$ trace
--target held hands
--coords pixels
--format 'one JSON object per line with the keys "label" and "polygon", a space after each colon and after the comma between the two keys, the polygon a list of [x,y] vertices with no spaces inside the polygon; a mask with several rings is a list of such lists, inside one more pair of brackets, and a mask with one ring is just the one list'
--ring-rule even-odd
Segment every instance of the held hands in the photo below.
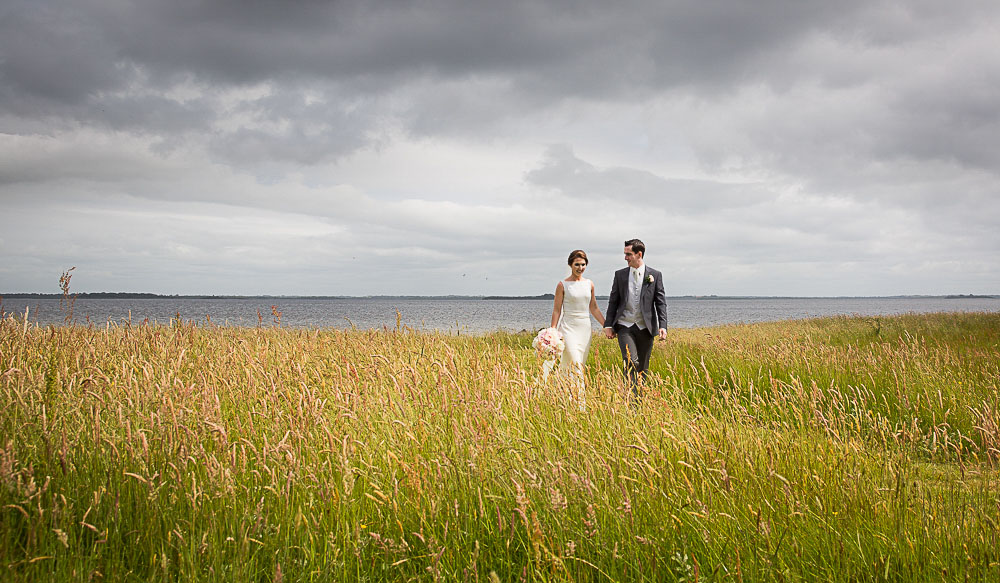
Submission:
{"label": "held hands", "polygon": [[[616,334],[613,328],[608,328],[604,328],[604,333],[607,339],[613,339],[616,335]],[[667,330],[661,327],[658,331],[658,340],[665,341],[667,337]]]}

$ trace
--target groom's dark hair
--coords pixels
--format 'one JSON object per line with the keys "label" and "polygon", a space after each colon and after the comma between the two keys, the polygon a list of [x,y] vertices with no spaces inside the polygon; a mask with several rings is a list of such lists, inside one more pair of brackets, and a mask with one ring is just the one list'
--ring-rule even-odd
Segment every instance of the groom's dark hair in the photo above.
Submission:
{"label": "groom's dark hair", "polygon": [[637,239],[632,239],[625,241],[624,246],[627,247],[631,246],[633,253],[641,254],[644,258],[645,250],[645,246],[641,240]]}

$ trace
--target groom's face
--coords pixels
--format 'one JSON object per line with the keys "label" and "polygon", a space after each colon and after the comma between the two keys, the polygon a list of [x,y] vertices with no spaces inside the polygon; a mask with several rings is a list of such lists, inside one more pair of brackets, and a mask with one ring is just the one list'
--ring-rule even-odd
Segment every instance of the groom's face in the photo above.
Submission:
{"label": "groom's face", "polygon": [[642,254],[633,252],[631,245],[624,247],[624,253],[625,259],[628,265],[633,268],[639,268],[643,263],[642,258]]}

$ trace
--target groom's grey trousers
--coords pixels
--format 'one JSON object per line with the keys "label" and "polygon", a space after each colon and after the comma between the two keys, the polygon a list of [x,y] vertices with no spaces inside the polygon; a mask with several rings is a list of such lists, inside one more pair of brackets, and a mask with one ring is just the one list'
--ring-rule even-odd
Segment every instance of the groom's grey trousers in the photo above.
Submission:
{"label": "groom's grey trousers", "polygon": [[624,358],[625,372],[629,379],[633,395],[638,395],[640,380],[644,380],[649,364],[654,338],[648,329],[641,329],[635,324],[628,326],[616,326],[617,337]]}

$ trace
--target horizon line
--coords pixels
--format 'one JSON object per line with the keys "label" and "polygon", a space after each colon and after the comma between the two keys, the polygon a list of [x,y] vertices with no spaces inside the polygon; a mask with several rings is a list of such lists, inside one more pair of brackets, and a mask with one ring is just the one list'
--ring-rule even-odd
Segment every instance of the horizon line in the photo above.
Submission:
{"label": "horizon line", "polygon": [[[14,292],[0,294],[0,298],[21,299],[59,299],[67,295],[71,298],[112,299],[502,299],[554,299],[553,293],[500,295],[494,294],[381,294],[347,295],[265,294],[166,294],[147,292],[78,292],[67,294],[43,292]],[[665,297],[676,299],[835,299],[900,298],[989,299],[1000,299],[1000,294],[973,294],[949,293],[947,294],[898,294],[876,295],[766,295],[744,294],[692,294],[670,295]],[[609,295],[598,295],[600,299]]]}

